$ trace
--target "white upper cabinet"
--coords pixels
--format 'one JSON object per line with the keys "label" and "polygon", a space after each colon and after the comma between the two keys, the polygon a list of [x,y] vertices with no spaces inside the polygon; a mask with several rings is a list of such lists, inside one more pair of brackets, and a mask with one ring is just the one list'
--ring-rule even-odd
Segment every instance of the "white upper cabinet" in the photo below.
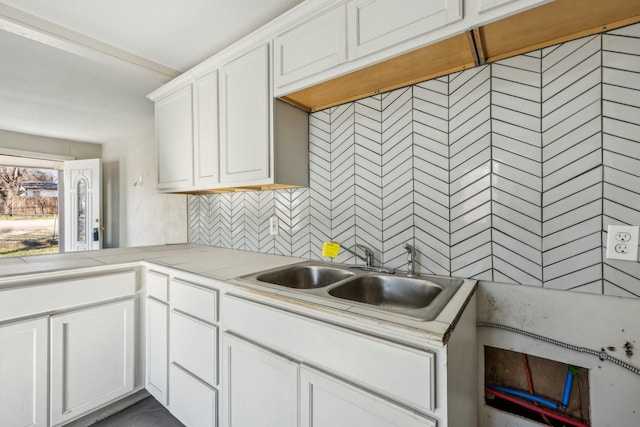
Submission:
{"label": "white upper cabinet", "polygon": [[[492,9],[498,9],[502,8],[509,9],[506,13],[512,13],[517,10],[526,8],[549,1],[550,0],[476,0],[478,3],[478,8],[479,12],[483,13],[488,11]],[[512,10],[512,8],[516,8],[516,10]]]}
{"label": "white upper cabinet", "polygon": [[158,174],[157,189],[163,191],[168,191],[186,188],[193,186],[193,118],[192,89],[190,85],[181,88],[155,104],[156,133],[158,162]]}
{"label": "white upper cabinet", "polygon": [[348,10],[349,46],[349,59],[359,58],[428,33],[455,21],[462,19],[462,9],[461,0],[434,0],[430,1],[418,0],[353,0],[347,4]]}
{"label": "white upper cabinet", "polygon": [[288,30],[274,39],[274,84],[277,89],[293,82],[329,69],[347,60],[346,39],[346,5],[340,6],[321,13]]}
{"label": "white upper cabinet", "polygon": [[165,192],[193,192],[235,187],[276,188],[308,185],[308,113],[273,99],[270,67],[269,44],[262,45],[212,70],[200,70],[196,79],[187,74],[180,83],[174,83],[166,89],[155,92],[149,96],[156,104],[156,119],[158,155],[158,190]]}
{"label": "white upper cabinet", "polygon": [[552,1],[553,0],[467,0],[469,3],[465,13],[469,14],[471,20],[476,27],[516,14],[530,8]]}
{"label": "white upper cabinet", "polygon": [[194,138],[193,142],[194,164],[194,182],[196,189],[202,189],[211,188],[219,183],[218,153],[219,137],[218,92],[218,71],[214,70],[208,74],[199,78],[193,83],[194,103]]}
{"label": "white upper cabinet", "polygon": [[260,184],[267,181],[270,175],[270,122],[271,102],[269,76],[269,54],[268,45],[264,44],[226,64],[220,69],[221,135],[220,153],[221,157],[221,181],[228,183],[251,183]]}
{"label": "white upper cabinet", "polygon": [[214,70],[156,102],[156,135],[158,151],[158,179],[157,188],[162,191],[196,190],[210,188],[219,183],[218,161],[219,128],[218,105],[218,71]]}

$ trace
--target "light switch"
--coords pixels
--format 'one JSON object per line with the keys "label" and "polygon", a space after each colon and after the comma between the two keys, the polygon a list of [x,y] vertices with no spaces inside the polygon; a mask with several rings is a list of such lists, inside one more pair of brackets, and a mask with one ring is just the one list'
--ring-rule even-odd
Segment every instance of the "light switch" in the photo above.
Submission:
{"label": "light switch", "polygon": [[607,245],[606,258],[631,261],[638,261],[638,244],[639,226],[609,225],[607,231]]}

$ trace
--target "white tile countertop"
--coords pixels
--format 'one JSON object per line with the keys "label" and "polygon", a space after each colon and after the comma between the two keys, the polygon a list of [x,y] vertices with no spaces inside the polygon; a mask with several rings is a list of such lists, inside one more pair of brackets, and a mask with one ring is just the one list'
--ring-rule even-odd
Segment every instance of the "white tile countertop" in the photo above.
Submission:
{"label": "white tile countertop", "polygon": [[216,279],[225,280],[267,269],[302,262],[303,259],[191,244],[168,245],[107,249],[92,251],[52,254],[23,257],[0,258],[0,285],[18,276],[28,274],[49,273],[91,267],[107,267],[116,265],[146,261],[179,269]]}
{"label": "white tile countertop", "polygon": [[41,278],[59,274],[84,271],[94,273],[107,268],[132,266],[143,263],[150,266],[161,266],[179,270],[206,279],[213,279],[224,282],[235,293],[240,293],[254,299],[266,300],[271,305],[295,311],[299,310],[323,318],[331,317],[338,323],[347,325],[364,321],[374,328],[417,341],[445,342],[459,316],[475,291],[476,281],[467,280],[434,320],[425,322],[371,312],[342,300],[332,301],[302,294],[288,288],[268,284],[260,285],[245,282],[237,278],[263,271],[306,261],[307,259],[190,244],[169,245],[152,246],[42,255],[28,257],[0,258],[0,288],[18,286],[22,283],[32,283]]}

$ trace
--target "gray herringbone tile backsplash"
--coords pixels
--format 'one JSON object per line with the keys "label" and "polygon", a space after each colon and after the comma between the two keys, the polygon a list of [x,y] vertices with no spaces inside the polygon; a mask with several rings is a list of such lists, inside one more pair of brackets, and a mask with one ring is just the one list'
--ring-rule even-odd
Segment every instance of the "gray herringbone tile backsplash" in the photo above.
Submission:
{"label": "gray herringbone tile backsplash", "polygon": [[[640,264],[603,259],[607,224],[640,225],[640,23],[599,35],[584,38],[311,114],[310,121],[310,188],[272,191],[189,196],[189,236],[192,243],[319,259],[323,241],[333,240],[349,246],[359,242],[375,250],[377,261],[389,268],[403,268],[407,259],[401,245],[407,241],[416,245],[420,272],[632,297],[640,297]],[[280,236],[269,236],[269,218],[276,214],[280,221]],[[349,254],[340,254],[339,261],[355,262]]]}

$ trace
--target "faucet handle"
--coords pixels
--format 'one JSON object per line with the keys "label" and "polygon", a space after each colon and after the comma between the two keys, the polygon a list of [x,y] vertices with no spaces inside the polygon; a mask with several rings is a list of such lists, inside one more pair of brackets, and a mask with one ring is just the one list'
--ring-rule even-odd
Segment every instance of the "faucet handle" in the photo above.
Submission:
{"label": "faucet handle", "polygon": [[407,275],[408,277],[412,277],[416,275],[415,268],[415,248],[411,245],[408,243],[404,243],[403,247],[407,252]]}
{"label": "faucet handle", "polygon": [[366,259],[366,263],[368,267],[372,267],[374,263],[374,254],[372,250],[366,246],[365,246],[361,244],[357,243],[353,246],[362,249],[365,254]]}

